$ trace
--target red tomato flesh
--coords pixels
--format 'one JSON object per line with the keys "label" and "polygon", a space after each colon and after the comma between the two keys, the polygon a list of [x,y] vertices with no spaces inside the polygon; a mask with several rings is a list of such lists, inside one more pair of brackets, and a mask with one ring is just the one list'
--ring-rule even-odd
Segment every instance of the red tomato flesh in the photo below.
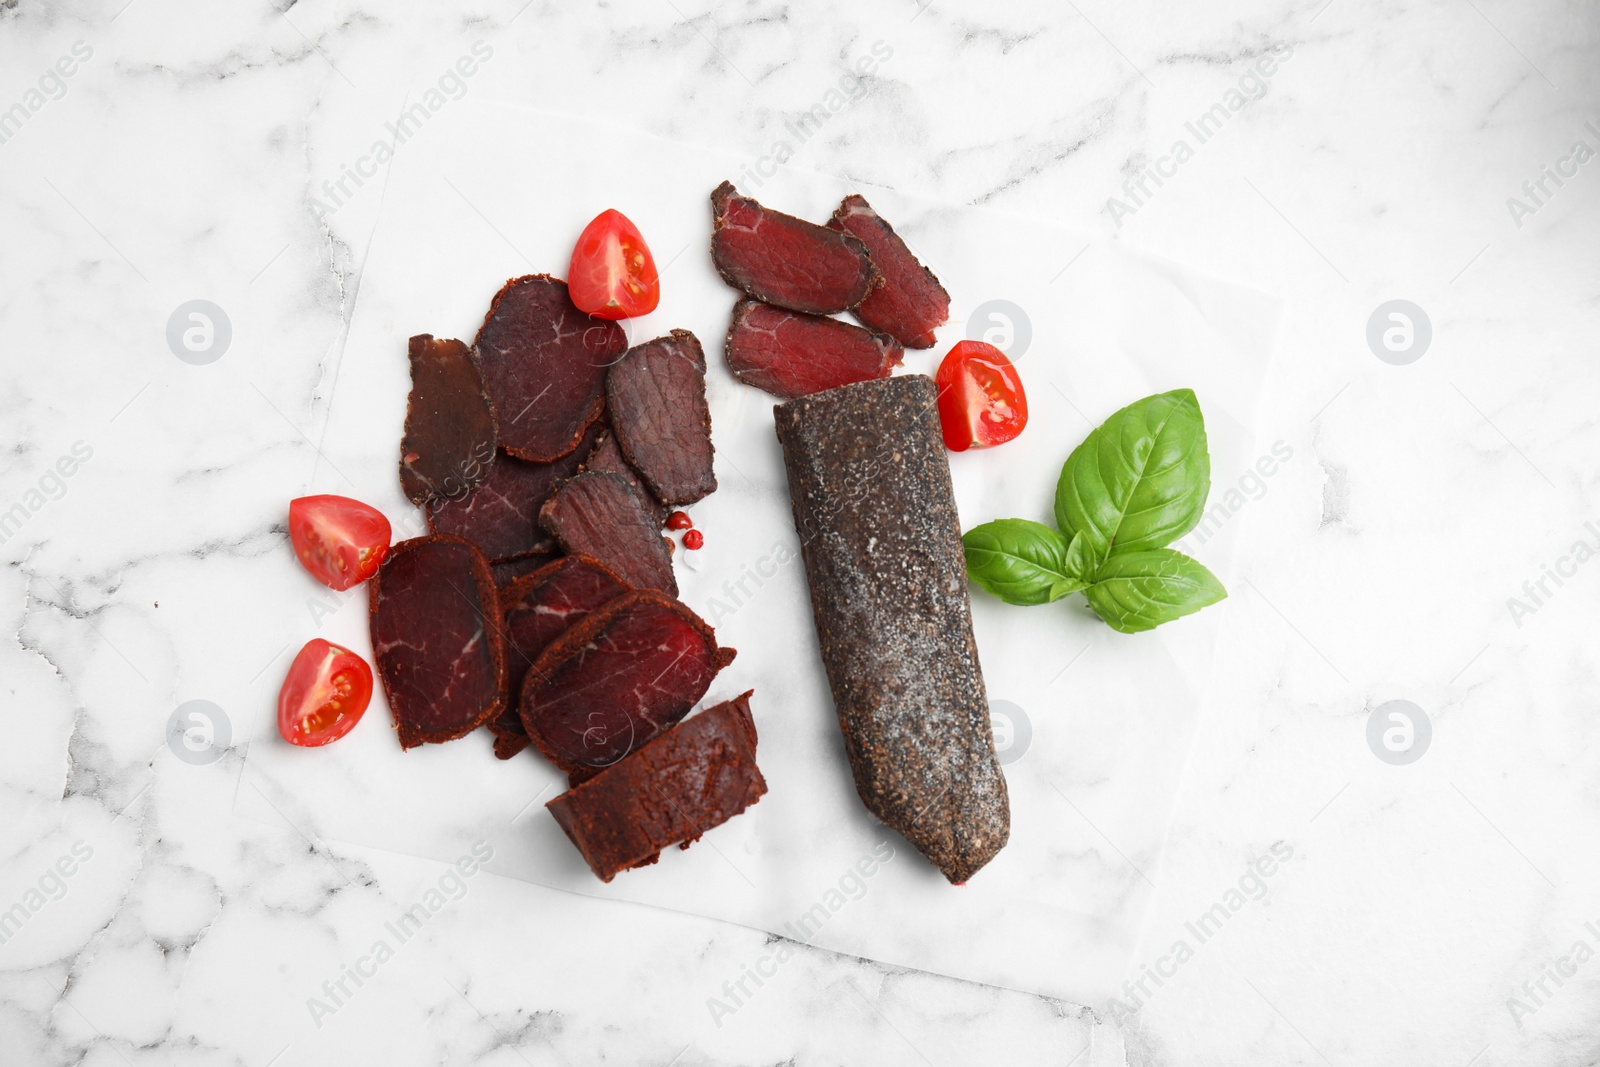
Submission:
{"label": "red tomato flesh", "polygon": [[370,577],[375,573],[390,547],[391,526],[382,513],[359,501],[335,495],[319,495],[292,499],[289,508],[289,530],[294,551],[305,568],[319,581],[336,590],[346,590]]}
{"label": "red tomato flesh", "polygon": [[278,706],[278,728],[283,738],[291,744],[308,747],[326,745],[346,735],[361,718],[369,704],[373,689],[373,673],[362,657],[345,648],[319,638],[308,642],[296,656],[280,691]]}
{"label": "red tomato flesh", "polygon": [[658,306],[660,295],[659,275],[650,251],[637,227],[624,214],[609,208],[593,219],[581,233],[571,258],[568,280],[570,298],[580,310],[600,318],[615,320],[647,314]]}
{"label": "red tomato flesh", "polygon": [[937,371],[938,406],[943,436],[948,448],[956,452],[1001,444],[1017,437],[1026,426],[1028,415],[1025,391],[1015,367],[1001,350],[985,342],[965,340],[955,345],[945,357]]}

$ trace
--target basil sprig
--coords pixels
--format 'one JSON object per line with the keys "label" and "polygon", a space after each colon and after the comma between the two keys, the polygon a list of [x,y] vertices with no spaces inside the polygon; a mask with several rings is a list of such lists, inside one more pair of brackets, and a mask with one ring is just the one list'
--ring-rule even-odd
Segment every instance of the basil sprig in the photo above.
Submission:
{"label": "basil sprig", "polygon": [[1193,529],[1201,517],[1210,486],[1210,466],[1203,418],[1193,390],[1183,389],[1144,398],[1113,414],[1072,452],[1062,469],[1055,497],[1056,528],[1024,519],[1001,519],[977,526],[963,536],[968,572],[973,582],[1008,603],[1026,605],[1047,603],[1081,590],[1095,612],[1112,628],[1125,633],[1143,632],[1222,600],[1228,594],[1219,581],[1199,562],[1166,546]]}

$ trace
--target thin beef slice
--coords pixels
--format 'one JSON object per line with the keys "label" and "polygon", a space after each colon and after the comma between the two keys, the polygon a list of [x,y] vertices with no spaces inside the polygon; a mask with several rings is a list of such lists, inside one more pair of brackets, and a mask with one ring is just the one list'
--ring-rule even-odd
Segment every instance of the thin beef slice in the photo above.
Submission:
{"label": "thin beef slice", "polygon": [[561,558],[559,550],[551,552],[539,552],[502,561],[491,562],[490,567],[496,587],[502,592],[519,578],[532,573],[556,559]]}
{"label": "thin beef slice", "polygon": [[572,305],[565,282],[546,275],[530,275],[508,281],[494,298],[474,346],[489,392],[497,408],[500,446],[517,458],[546,463],[567,455],[579,446],[588,427],[602,415],[605,375],[611,363],[628,345],[619,324],[587,315]]}
{"label": "thin beef slice", "polygon": [[621,475],[589,470],[569,480],[546,502],[539,519],[568,554],[586,555],[598,560],[634,588],[659,590],[677,596],[677,587],[669,555],[660,534],[660,529],[641,498]]}
{"label": "thin beef slice", "polygon": [[739,195],[731,183],[724,181],[711,195],[713,218],[712,258],[720,274],[731,285],[766,302],[797,311],[825,315],[856,307],[882,279],[872,265],[865,245],[855,237],[766,208],[756,201]]}
{"label": "thin beef slice", "polygon": [[873,263],[884,278],[884,284],[872,290],[853,313],[869,328],[890,335],[906,347],[920,349],[933,347],[936,342],[935,330],[948,320],[950,297],[932,271],[922,264],[892,227],[872,209],[863,196],[853,194],[844,198],[829,222],[829,227],[856,237],[866,245]]}
{"label": "thin beef slice", "polygon": [[701,345],[693,333],[676,329],[669,335],[633,347],[609,371],[607,381],[607,406],[612,427],[624,456],[660,501],[668,505],[689,505],[716,490],[710,416],[705,389],[706,365]]}
{"label": "thin beef slice", "polygon": [[571,776],[583,777],[615,763],[682,718],[704,694],[718,672],[734,658],[734,650],[718,648],[713,630],[681,602],[653,591],[637,591],[620,597],[565,631],[541,653],[524,679],[518,706],[525,729],[542,754]]}
{"label": "thin beef slice", "polygon": [[422,335],[410,337],[408,349],[412,386],[409,394],[401,450],[400,481],[407,498],[417,504],[464,495],[489,475],[495,456],[496,414],[480,368],[469,349],[461,341]]}
{"label": "thin beef slice", "polygon": [[403,748],[461,737],[498,713],[504,706],[505,653],[496,591],[487,561],[472,543],[447,534],[409,539],[394,546],[371,581],[369,619],[375,663]]}
{"label": "thin beef slice", "polygon": [[677,843],[683,848],[753,805],[768,791],[756,762],[756,732],[748,707],[749,691],[734,700],[706,709],[652,740],[627,759],[604,770],[548,803],[547,808],[597,877],[608,883],[619,871],[654,863],[661,849]]}
{"label": "thin beef slice", "polygon": [[494,752],[501,759],[511,758],[530,743],[517,708],[521,687],[528,670],[544,649],[567,629],[628,590],[624,582],[597,562],[581,555],[561,558],[533,573],[519,578],[500,593],[507,650],[507,706],[488,725],[495,737]]}
{"label": "thin beef slice", "polygon": [[796,313],[745,297],[735,306],[726,342],[726,358],[730,370],[739,380],[785,400],[857,382],[888,377],[904,356],[902,346],[891,338],[836,319]]}
{"label": "thin beef slice", "polygon": [[602,434],[582,466],[582,470],[614,473],[624,478],[634,490],[658,529],[663,528],[669,511],[666,507],[643,482],[638,473],[627,461],[620,448],[614,433],[606,429]]}
{"label": "thin beef slice", "polygon": [[859,796],[871,813],[902,834],[954,883],[963,883],[997,854],[1009,838],[1007,786],[994,749],[989,709],[971,624],[968,582],[947,457],[936,409],[937,386],[921,374],[852,385],[778,405],[774,410],[821,652]]}
{"label": "thin beef slice", "polygon": [[591,427],[577,450],[551,463],[533,463],[502,453],[496,459],[486,479],[478,487],[460,496],[434,501],[427,508],[427,521],[431,532],[453,534],[474,542],[493,563],[551,550],[554,542],[538,522],[539,510],[560,483],[576,474],[603,427],[598,422]]}

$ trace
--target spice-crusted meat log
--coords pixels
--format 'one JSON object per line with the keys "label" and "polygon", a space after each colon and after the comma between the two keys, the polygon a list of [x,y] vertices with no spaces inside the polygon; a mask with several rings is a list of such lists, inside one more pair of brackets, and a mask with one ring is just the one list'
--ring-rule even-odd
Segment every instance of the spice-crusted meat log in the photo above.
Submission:
{"label": "spice-crusted meat log", "polygon": [[871,262],[865,245],[858,238],[767,208],[750,198],[739,195],[732,184],[725,181],[710,194],[714,215],[711,251],[716,268],[727,283],[768,303],[812,314],[830,314],[856,307],[882,279]]}
{"label": "spice-crusted meat log", "polygon": [[688,845],[709,830],[734,817],[758,801],[768,788],[755,762],[756,733],[746,693],[735,699],[705,710],[649,742],[632,755],[546,804],[548,809],[599,879],[608,883],[621,870],[654,862],[660,850],[674,844]]}
{"label": "spice-crusted meat log", "polygon": [[1007,788],[994,749],[988,705],[971,626],[967,578],[949,470],[936,411],[936,386],[927,376],[909,375],[854,384],[780,404],[774,411],[821,649],[859,795],[870,811],[902,834],[954,883],[963,883],[1004,847],[1010,833]]}

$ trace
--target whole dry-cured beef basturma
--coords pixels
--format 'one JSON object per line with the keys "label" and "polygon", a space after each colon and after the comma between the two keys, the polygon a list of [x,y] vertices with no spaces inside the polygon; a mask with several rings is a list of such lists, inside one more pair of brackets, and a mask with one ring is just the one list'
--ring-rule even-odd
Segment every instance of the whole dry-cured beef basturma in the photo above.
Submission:
{"label": "whole dry-cured beef basturma", "polygon": [[583,556],[567,556],[517,580],[499,592],[507,649],[507,705],[488,725],[496,739],[494,747],[497,757],[507,759],[521,751],[530,742],[517,709],[521,686],[529,668],[548,645],[577,622],[629,590],[623,581],[596,561]]}
{"label": "whole dry-cured beef basturma", "polygon": [[780,404],[774,410],[820,647],[859,796],[870,811],[904,836],[954,883],[963,883],[1004,847],[1010,833],[1007,788],[993,745],[988,703],[971,625],[967,575],[933,379],[908,375],[844,387]]}
{"label": "whole dry-cured beef basturma", "polygon": [[726,342],[726,358],[730,371],[740,380],[785,400],[865,380],[888,377],[904,356],[902,346],[894,339],[839,320],[793,312],[746,297],[735,306]]}
{"label": "whole dry-cured beef basturma", "polygon": [[669,512],[667,508],[644,483],[635,469],[628,463],[619,446],[615,434],[607,429],[602,434],[582,466],[582,470],[616,474],[622,477],[636,493],[657,529],[663,527]]}
{"label": "whole dry-cured beef basturma", "polygon": [[460,341],[423,335],[411,337],[408,346],[411,380],[401,449],[400,478],[403,491],[413,503],[458,496],[485,480],[495,459],[496,413],[479,367],[470,350]]}
{"label": "whole dry-cured beef basturma", "polygon": [[935,330],[948,320],[950,297],[932,271],[922,264],[888,222],[876,213],[862,195],[853,194],[844,198],[829,222],[829,227],[853,235],[865,244],[875,267],[883,275],[884,283],[871,291],[853,313],[870,328],[893,336],[908,348],[932,348],[936,341]]}
{"label": "whole dry-cured beef basturma", "polygon": [[498,414],[500,446],[518,458],[545,463],[567,455],[579,446],[588,427],[602,416],[605,375],[611,363],[628,345],[619,324],[587,315],[571,303],[565,283],[547,275],[531,275],[509,280],[494,298],[474,346]]}
{"label": "whole dry-cured beef basturma", "polygon": [[706,363],[700,343],[691,331],[675,330],[669,335],[633,347],[608,371],[607,404],[611,425],[625,457],[661,502],[670,505],[690,505],[715,490],[710,414],[706,396]]}
{"label": "whole dry-cured beef basturma", "polygon": [[569,554],[587,555],[601,562],[634,588],[659,590],[676,596],[677,587],[670,558],[658,525],[639,495],[622,475],[588,470],[565,482],[543,507],[540,518],[542,524]]}
{"label": "whole dry-cured beef basturma", "polygon": [[524,727],[541,753],[570,775],[584,777],[623,758],[682,717],[702,697],[718,672],[734,659],[735,651],[718,647],[713,629],[682,603],[654,591],[636,591],[616,599],[569,628],[545,648],[526,675],[518,704]]}
{"label": "whole dry-cured beef basturma", "polygon": [[725,181],[710,194],[713,211],[712,260],[727,283],[771,304],[813,314],[830,314],[856,307],[882,279],[873,266],[865,245],[853,236],[766,208],[755,200],[739,195],[732,184]]}
{"label": "whole dry-cured beef basturma", "polygon": [[538,513],[558,484],[576,474],[603,427],[598,422],[591,427],[579,447],[568,455],[550,463],[534,463],[500,453],[484,482],[465,494],[432,502],[427,508],[427,521],[431,532],[453,534],[474,542],[493,563],[550,550],[554,542],[538,522]]}
{"label": "whole dry-cured beef basturma", "polygon": [[371,582],[369,619],[375,663],[403,748],[462,737],[503,709],[506,660],[496,591],[487,561],[472,543],[447,534],[404,540],[392,548]]}
{"label": "whole dry-cured beef basturma", "polygon": [[547,808],[598,878],[607,883],[620,871],[653,862],[660,850],[676,843],[684,847],[756,803],[768,788],[756,764],[756,730],[748,707],[749,693],[698,713],[645,745],[626,760],[604,770],[548,803]]}

